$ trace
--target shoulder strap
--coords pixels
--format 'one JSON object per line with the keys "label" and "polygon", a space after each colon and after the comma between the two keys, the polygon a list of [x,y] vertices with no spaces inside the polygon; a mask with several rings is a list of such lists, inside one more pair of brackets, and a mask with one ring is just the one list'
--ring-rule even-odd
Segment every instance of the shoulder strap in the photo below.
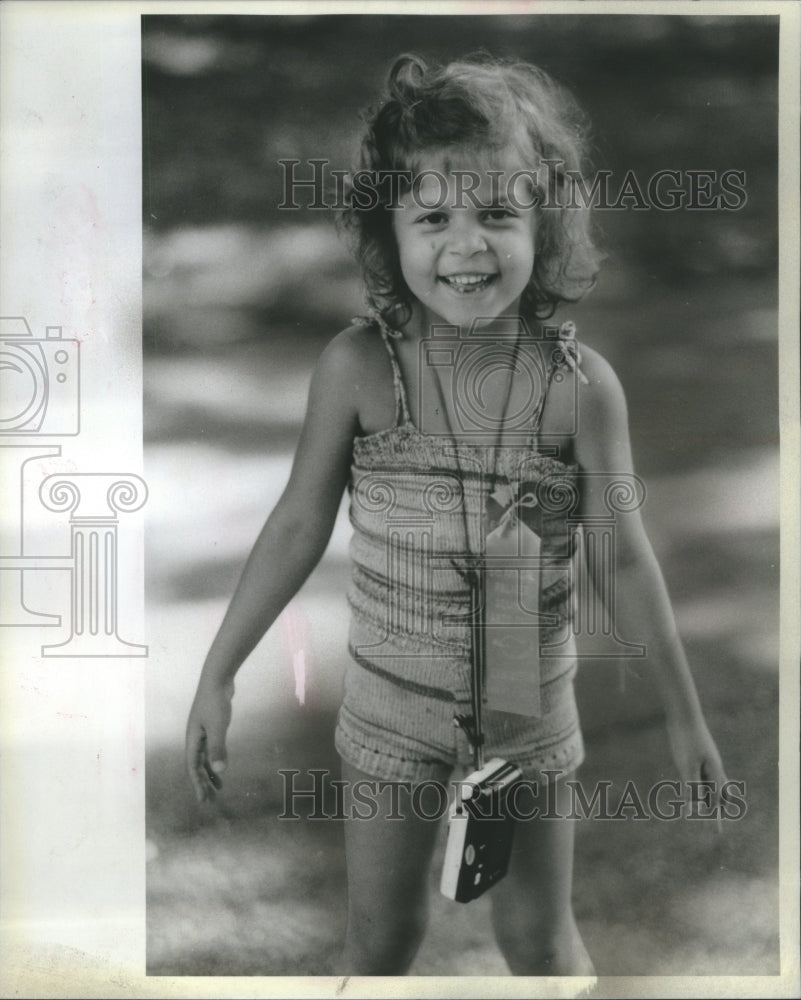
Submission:
{"label": "shoulder strap", "polygon": [[401,334],[391,329],[381,316],[377,313],[372,313],[369,318],[359,317],[354,318],[351,322],[362,325],[373,325],[377,326],[388,353],[393,375],[393,383],[396,405],[395,420],[396,426],[412,422],[403,378],[392,340],[400,338]]}
{"label": "shoulder strap", "polygon": [[551,368],[548,379],[549,385],[555,371],[564,370],[572,371],[582,384],[589,384],[588,380],[580,368],[581,358],[579,346],[575,338],[576,328],[572,321],[566,321],[560,327],[558,333],[558,343],[551,356]]}
{"label": "shoulder strap", "polygon": [[546,374],[546,385],[532,422],[529,444],[532,450],[539,434],[545,408],[549,388],[557,374],[562,375],[571,371],[582,384],[588,384],[588,380],[580,368],[581,360],[579,345],[575,339],[576,327],[572,321],[565,321],[558,329],[556,341],[550,351],[550,358],[546,359],[548,363],[548,368]]}

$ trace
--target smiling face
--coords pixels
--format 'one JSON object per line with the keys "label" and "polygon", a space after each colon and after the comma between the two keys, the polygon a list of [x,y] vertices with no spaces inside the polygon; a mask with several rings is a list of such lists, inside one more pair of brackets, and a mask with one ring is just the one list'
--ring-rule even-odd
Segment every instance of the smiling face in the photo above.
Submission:
{"label": "smiling face", "polygon": [[402,274],[417,303],[415,311],[423,336],[432,322],[445,322],[467,327],[476,320],[518,315],[521,296],[532,275],[537,218],[536,209],[524,207],[533,199],[517,184],[510,201],[506,196],[506,181],[514,171],[506,171],[494,180],[486,173],[457,176],[441,159],[432,157],[419,168],[418,175],[431,170],[399,201],[400,207],[393,211],[393,230],[397,245]]}

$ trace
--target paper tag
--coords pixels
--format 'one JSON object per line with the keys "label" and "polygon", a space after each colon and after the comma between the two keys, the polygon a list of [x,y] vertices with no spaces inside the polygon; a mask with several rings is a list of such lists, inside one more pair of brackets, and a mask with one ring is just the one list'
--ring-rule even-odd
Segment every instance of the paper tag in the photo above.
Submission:
{"label": "paper tag", "polygon": [[484,561],[485,645],[484,665],[488,708],[537,718],[541,714],[540,681],[540,654],[541,617],[539,613],[540,579],[540,537],[516,516],[515,505],[504,514],[499,525],[486,536]]}

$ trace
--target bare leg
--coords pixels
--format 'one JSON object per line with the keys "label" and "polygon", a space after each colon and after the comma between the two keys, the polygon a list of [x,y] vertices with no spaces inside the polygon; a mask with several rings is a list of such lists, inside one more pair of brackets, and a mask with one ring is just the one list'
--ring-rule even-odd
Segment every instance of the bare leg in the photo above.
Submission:
{"label": "bare leg", "polygon": [[[544,819],[540,818],[516,821],[513,852],[508,874],[491,892],[493,923],[497,940],[512,973],[518,975],[593,976],[594,969],[575,922],[571,901],[574,834],[574,821],[561,818]],[[551,811],[564,815],[570,812],[569,792],[561,778],[551,789]],[[537,801],[527,796],[520,796],[520,810],[524,815],[538,805],[543,814],[546,810],[546,794],[543,788]]]}
{"label": "bare leg", "polygon": [[[407,972],[416,954],[426,929],[428,917],[428,885],[430,865],[440,823],[418,817],[412,811],[408,791],[400,793],[398,811],[403,814],[403,819],[389,819],[389,791],[378,797],[379,813],[371,819],[351,818],[352,805],[366,815],[368,808],[356,803],[346,794],[345,846],[348,875],[348,920],[342,972],[348,975],[401,975]],[[343,761],[342,778],[347,782],[346,791],[362,780],[375,784],[375,780]],[[435,813],[437,807],[426,804],[425,809]]]}

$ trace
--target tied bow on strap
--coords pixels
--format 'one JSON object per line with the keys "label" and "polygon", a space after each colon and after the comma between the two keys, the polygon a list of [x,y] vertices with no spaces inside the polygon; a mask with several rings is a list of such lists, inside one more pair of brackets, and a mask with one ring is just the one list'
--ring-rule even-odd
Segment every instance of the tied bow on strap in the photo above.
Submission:
{"label": "tied bow on strap", "polygon": [[403,335],[401,331],[390,325],[378,309],[372,307],[368,307],[367,314],[356,316],[351,319],[351,325],[368,326],[375,324],[386,336],[390,337],[394,340],[402,339]]}
{"label": "tied bow on strap", "polygon": [[508,527],[513,527],[518,519],[518,509],[523,508],[535,508],[538,502],[535,494],[531,491],[519,496],[520,483],[511,483],[507,485],[500,485],[491,495],[491,499],[500,507],[505,508],[496,525],[496,530],[504,531]]}
{"label": "tied bow on strap", "polygon": [[581,357],[578,344],[575,339],[576,327],[572,321],[566,321],[560,327],[558,333],[559,347],[553,352],[553,359],[557,368],[566,367],[576,375],[582,384],[588,385],[589,381],[580,369]]}

